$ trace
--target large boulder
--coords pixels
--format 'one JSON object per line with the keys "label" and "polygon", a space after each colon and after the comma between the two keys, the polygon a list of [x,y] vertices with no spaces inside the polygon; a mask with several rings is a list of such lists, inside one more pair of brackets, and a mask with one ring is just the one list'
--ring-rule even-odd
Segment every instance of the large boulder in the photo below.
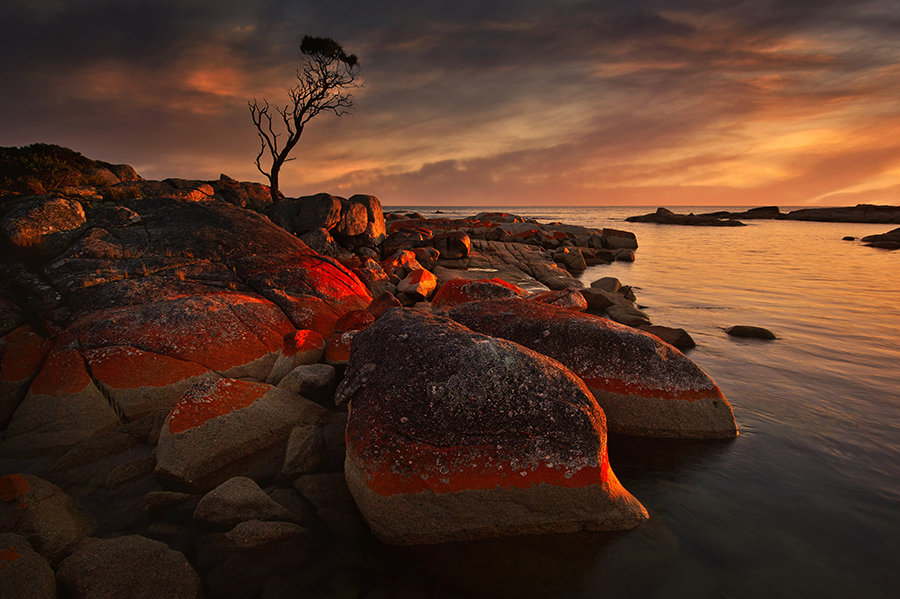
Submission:
{"label": "large boulder", "polygon": [[377,197],[371,195],[357,194],[349,197],[349,202],[359,204],[366,208],[367,216],[367,225],[364,234],[368,243],[374,246],[378,245],[384,240],[386,231],[385,226],[385,221],[381,204]]}
{"label": "large boulder", "polygon": [[57,577],[59,586],[66,596],[75,599],[110,599],[122,597],[143,598],[177,597],[186,599],[202,597],[200,577],[182,553],[170,548],[164,543],[137,535],[129,535],[109,539],[89,538],[80,544],[77,551],[63,561],[58,568]]}
{"label": "large boulder", "polygon": [[84,209],[78,201],[61,198],[39,197],[34,199],[23,201],[14,206],[12,210],[0,220],[0,240],[24,254],[30,254],[45,259],[55,256],[63,251],[86,222]]}
{"label": "large boulder", "polygon": [[644,508],[621,486],[608,465],[604,414],[582,382],[557,362],[518,345],[473,332],[445,318],[414,310],[392,309],[381,316],[371,327],[357,334],[346,375],[337,392],[336,403],[349,405],[345,477],[358,507],[377,536],[390,543],[413,544],[532,533],[630,529],[648,517]]}
{"label": "large boulder", "polygon": [[476,331],[516,342],[561,362],[585,382],[607,415],[610,431],[641,436],[687,438],[733,438],[737,433],[731,406],[711,378],[679,351],[654,336],[594,315],[580,313],[537,302],[522,300],[496,300],[462,304],[450,310],[450,317]]}
{"label": "large boulder", "polygon": [[311,401],[290,395],[284,390],[264,384],[223,378],[198,384],[189,389],[168,415],[159,436],[155,474],[163,482],[174,487],[192,490],[208,490],[239,473],[262,481],[280,471],[288,437],[294,426],[314,423],[324,415],[325,409]]}
{"label": "large boulder", "polygon": [[32,327],[26,325],[15,329],[0,339],[0,429],[6,428],[10,418],[25,396],[29,386],[40,369],[51,345],[47,339],[36,333]]}
{"label": "large boulder", "polygon": [[474,280],[464,279],[454,279],[443,284],[432,299],[432,304],[435,309],[449,308],[458,304],[471,301],[517,297],[524,297],[524,290],[497,277],[492,279],[478,279]]}
{"label": "large boulder", "polygon": [[297,198],[284,198],[266,211],[273,222],[289,232],[300,234],[320,228],[330,230],[341,222],[341,198],[325,193],[321,193]]}

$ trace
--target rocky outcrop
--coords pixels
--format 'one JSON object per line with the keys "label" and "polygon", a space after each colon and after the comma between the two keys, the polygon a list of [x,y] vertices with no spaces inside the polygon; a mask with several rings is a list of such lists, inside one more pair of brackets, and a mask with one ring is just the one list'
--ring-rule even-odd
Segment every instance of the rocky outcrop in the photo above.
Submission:
{"label": "rocky outcrop", "polygon": [[894,250],[900,249],[900,227],[883,234],[864,236],[861,241],[872,247],[883,249]]}
{"label": "rocky outcrop", "polygon": [[354,499],[374,532],[386,542],[403,544],[426,543],[492,536],[582,530],[619,530],[633,527],[646,518],[645,509],[621,487],[608,465],[604,415],[580,380],[556,362],[510,342],[478,334],[448,320],[413,310],[395,309],[385,313],[373,326],[357,335],[346,377],[337,391],[336,402],[350,404],[345,472]]}
{"label": "rocky outcrop", "polygon": [[[381,205],[376,197],[368,195],[355,195],[348,199],[342,198],[325,193],[321,193],[297,198],[284,198],[266,211],[274,223],[299,236],[322,231],[338,240],[347,248],[368,247],[373,248],[384,241],[385,225]],[[327,249],[327,243],[323,243],[319,249]]]}
{"label": "rocky outcrop", "polygon": [[681,214],[675,213],[668,209],[659,207],[656,212],[639,216],[630,216],[626,218],[626,222],[654,223],[656,224],[698,226],[725,226],[729,227],[740,226],[745,226],[743,222],[729,218],[722,219],[716,216],[710,215]]}
{"label": "rocky outcrop", "polygon": [[859,204],[852,207],[832,207],[797,209],[781,217],[787,220],[795,220],[827,222],[875,223],[900,224],[900,206],[875,205],[867,204]]}
{"label": "rocky outcrop", "polygon": [[462,304],[450,310],[450,317],[475,331],[513,341],[561,362],[585,382],[606,414],[611,431],[638,436],[688,438],[733,438],[737,432],[731,407],[715,383],[695,364],[674,348],[652,335],[591,315],[524,300],[494,300]]}

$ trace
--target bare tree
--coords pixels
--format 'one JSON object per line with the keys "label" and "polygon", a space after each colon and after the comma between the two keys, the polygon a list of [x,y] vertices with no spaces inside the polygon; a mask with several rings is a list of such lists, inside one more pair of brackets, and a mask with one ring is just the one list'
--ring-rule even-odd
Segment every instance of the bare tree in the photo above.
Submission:
{"label": "bare tree", "polygon": [[[284,163],[294,159],[288,157],[297,144],[307,123],[322,112],[331,112],[340,117],[347,113],[352,106],[352,98],[345,90],[358,86],[356,82],[359,72],[359,65],[356,55],[347,55],[338,43],[331,39],[305,36],[300,46],[303,63],[297,70],[295,84],[288,89],[289,101],[286,105],[271,105],[265,98],[260,102],[255,98],[248,103],[252,121],[256,128],[260,143],[260,148],[255,162],[258,170],[268,178],[273,203],[277,203],[281,197],[279,190],[279,173]],[[267,171],[263,166],[264,155],[267,163],[271,158],[271,165]]]}

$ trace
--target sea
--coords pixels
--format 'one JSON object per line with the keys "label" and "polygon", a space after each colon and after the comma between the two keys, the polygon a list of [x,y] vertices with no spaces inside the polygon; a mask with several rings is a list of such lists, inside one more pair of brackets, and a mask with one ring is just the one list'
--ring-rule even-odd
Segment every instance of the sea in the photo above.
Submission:
{"label": "sea", "polygon": [[[627,533],[536,536],[391,550],[398,565],[416,568],[433,583],[436,595],[483,597],[748,597],[878,598],[900,596],[900,254],[841,239],[887,232],[898,225],[749,220],[746,227],[690,227],[623,222],[626,216],[653,212],[655,207],[552,207],[402,207],[428,216],[461,217],[492,209],[539,220],[634,231],[639,244],[636,261],[591,267],[580,277],[584,284],[609,275],[634,288],[639,306],[658,324],[686,329],[698,345],[686,354],[715,380],[733,407],[740,435],[728,442],[667,441],[610,436],[609,449],[612,468],[625,487],[643,503],[651,515],[650,521]],[[776,333],[775,341],[731,338],[723,330],[732,325],[759,325]],[[743,209],[741,207],[671,207],[680,213]]]}

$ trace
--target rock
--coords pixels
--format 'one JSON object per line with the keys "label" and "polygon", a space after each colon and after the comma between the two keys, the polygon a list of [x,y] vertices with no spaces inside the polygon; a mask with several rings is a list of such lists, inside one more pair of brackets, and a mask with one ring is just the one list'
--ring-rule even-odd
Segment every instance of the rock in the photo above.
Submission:
{"label": "rock", "polygon": [[330,338],[326,347],[325,360],[329,365],[336,366],[341,366],[346,364],[350,353],[352,341],[358,331],[353,330],[336,333]]}
{"label": "rock", "polygon": [[409,250],[398,250],[382,263],[382,267],[385,273],[390,277],[395,277],[397,283],[411,272],[417,270],[423,270],[421,266],[416,260],[415,253]]}
{"label": "rock", "polygon": [[399,301],[392,293],[384,293],[374,299],[367,309],[376,319],[387,310],[393,307],[400,307],[401,305]]}
{"label": "rock", "polygon": [[431,243],[438,251],[441,259],[448,259],[452,260],[462,258],[468,255],[471,249],[471,241],[468,235],[461,231],[453,231],[433,236]]}
{"label": "rock", "polygon": [[578,248],[572,248],[564,247],[554,253],[553,258],[556,262],[560,263],[571,273],[581,273],[586,269],[587,265],[585,260],[582,254]]}
{"label": "rock", "polygon": [[298,235],[299,239],[303,241],[308,247],[320,254],[330,256],[334,256],[336,252],[335,240],[327,229],[323,228],[317,228]]}
{"label": "rock", "polygon": [[610,430],[619,433],[642,436],[686,438],[733,438],[737,432],[731,407],[714,382],[695,364],[677,350],[653,336],[638,330],[621,326],[606,319],[535,302],[519,300],[497,300],[462,304],[450,310],[450,317],[475,331],[516,342],[557,360],[570,369],[585,382],[606,414]]}
{"label": "rock", "polygon": [[352,202],[348,200],[341,200],[341,207],[340,220],[335,228],[337,234],[347,237],[357,236],[365,233],[369,222],[366,206],[358,202]]}
{"label": "rock", "polygon": [[900,249],[900,227],[883,234],[864,236],[861,241],[865,243],[870,247],[892,250]]}
{"label": "rock", "polygon": [[248,520],[277,521],[293,521],[292,513],[271,498],[250,478],[239,476],[229,479],[202,497],[196,507],[193,518],[210,526],[231,528],[240,523]]}
{"label": "rock", "polygon": [[34,260],[46,260],[59,254],[66,248],[86,222],[84,209],[78,201],[51,197],[39,197],[34,199],[18,201],[0,221],[0,238],[21,254]]}
{"label": "rock", "polygon": [[601,237],[603,247],[607,249],[637,249],[637,243],[635,235],[631,232],[613,229],[603,229]]}
{"label": "rock", "polygon": [[0,430],[6,428],[13,413],[18,407],[26,395],[29,386],[40,369],[52,343],[38,334],[28,325],[16,328],[0,339]]}
{"label": "rock", "polygon": [[417,262],[426,270],[431,270],[437,265],[437,261],[440,255],[438,250],[433,247],[424,246],[413,249]]}
{"label": "rock", "polygon": [[367,225],[363,234],[366,236],[368,242],[375,246],[382,243],[385,237],[385,221],[381,204],[379,200],[374,196],[370,195],[357,194],[349,197],[349,202],[359,204],[365,207],[367,214]]}
{"label": "rock", "polygon": [[366,310],[355,310],[345,313],[335,324],[334,329],[336,333],[351,331],[362,330],[368,327],[374,322],[375,318],[372,313]]}
{"label": "rock", "polygon": [[470,301],[516,297],[524,297],[524,290],[499,278],[470,280],[466,279],[456,279],[444,283],[433,297],[432,304],[435,309],[442,309]]}
{"label": "rock", "polygon": [[26,539],[20,535],[9,533],[0,533],[0,588],[3,592],[4,597],[12,597],[24,599],[56,599],[56,584],[54,572],[45,559],[37,553],[33,549]]}
{"label": "rock", "polygon": [[268,216],[275,224],[292,233],[300,234],[317,229],[324,229],[329,231],[341,222],[341,199],[326,193],[320,193],[315,195],[296,198],[284,198],[267,211]]}
{"label": "rock", "polygon": [[[309,568],[310,555],[316,544],[315,537],[308,529],[289,522],[271,522],[251,520],[239,524],[225,534],[218,533],[207,535],[199,540],[197,551],[197,563],[210,597],[239,598],[265,596],[267,581],[275,577],[293,577]],[[300,590],[313,588],[315,580],[301,579],[293,584],[287,596],[292,596]]]}
{"label": "rock", "polygon": [[499,212],[482,212],[475,215],[474,220],[483,221],[493,223],[520,223],[525,222],[525,219],[519,216],[507,213]]}
{"label": "rock", "polygon": [[423,244],[428,237],[425,233],[418,231],[399,230],[391,233],[382,241],[382,253],[386,256],[390,256],[398,251],[407,250],[417,247]]}
{"label": "rock", "polygon": [[[390,543],[415,544],[519,534],[629,529],[647,518],[645,509],[618,483],[607,460],[604,415],[581,381],[558,363],[515,344],[475,333],[445,318],[396,309],[385,313],[372,327],[358,334],[345,378],[336,394],[336,404],[350,403],[347,436],[346,479],[358,507],[377,536]],[[501,304],[509,300],[495,300],[483,304]],[[515,301],[538,306],[537,302]]]}
{"label": "rock", "polygon": [[268,384],[278,385],[285,376],[300,366],[314,364],[320,361],[324,355],[326,343],[325,339],[314,330],[305,329],[295,331],[286,335],[284,339],[284,346],[281,353],[277,358],[266,380]]}
{"label": "rock", "polygon": [[795,220],[829,222],[882,223],[893,223],[900,224],[900,206],[891,206],[864,204],[859,204],[852,207],[833,207],[798,209],[785,214],[781,218],[788,220]]}
{"label": "rock", "polygon": [[617,251],[614,256],[616,261],[622,261],[631,262],[635,261],[636,257],[634,250],[625,248]]}
{"label": "rock", "polygon": [[289,437],[283,466],[281,471],[283,475],[295,478],[300,475],[320,471],[327,459],[327,445],[324,433],[324,427],[314,424],[294,428]]}
{"label": "rock", "polygon": [[262,212],[272,205],[272,200],[269,187],[258,183],[248,182],[240,182],[221,173],[219,180],[209,182],[213,189],[215,194],[227,202],[236,206]]}
{"label": "rock", "polygon": [[618,323],[632,327],[638,327],[650,324],[650,318],[637,308],[627,303],[610,305],[606,310],[606,316],[610,319]]}
{"label": "rock", "polygon": [[536,301],[557,306],[566,309],[578,311],[585,311],[588,307],[588,303],[579,289],[569,289],[565,290],[541,292],[528,297],[529,300]]}
{"label": "rock", "polygon": [[610,292],[617,292],[622,286],[620,281],[614,277],[603,277],[594,281],[590,285],[591,288],[604,290]]}
{"label": "rock", "polygon": [[0,447],[0,457],[22,458],[52,455],[60,456],[72,446],[88,438],[96,432],[107,427],[115,427],[121,424],[119,417],[106,398],[96,386],[87,372],[82,354],[58,341],[47,358],[24,399],[13,414]]}
{"label": "rock", "polygon": [[674,328],[657,325],[644,325],[637,327],[642,330],[658,337],[683,352],[696,347],[696,344],[688,332],[681,328]]}
{"label": "rock", "polygon": [[314,401],[320,404],[330,402],[333,395],[335,380],[335,368],[329,364],[316,364],[302,365],[297,367],[280,380],[277,386],[281,390],[292,396],[298,395]]}
{"label": "rock", "polygon": [[725,330],[728,335],[737,337],[763,339],[766,340],[773,340],[777,338],[772,332],[762,327],[743,325],[735,325]]}
{"label": "rock", "polygon": [[349,490],[343,472],[335,473],[307,474],[299,477],[292,483],[303,497],[315,506],[319,519],[334,533],[340,537],[346,538],[357,537],[365,533],[365,526]]}
{"label": "rock", "polygon": [[160,480],[178,487],[194,490],[210,489],[238,473],[259,480],[278,472],[289,432],[297,425],[313,423],[324,413],[324,409],[317,404],[268,385],[225,378],[200,384],[190,388],[170,413],[161,432],[157,448],[157,466],[154,473]]}
{"label": "rock", "polygon": [[13,532],[26,538],[33,548],[52,564],[56,564],[70,553],[80,541],[92,533],[93,527],[88,515],[73,499],[54,484],[29,474],[10,474],[0,478],[0,532]]}
{"label": "rock", "polygon": [[842,240],[847,241],[855,241],[856,239],[856,237],[852,236],[846,236],[842,237]]}
{"label": "rock", "polygon": [[745,224],[736,220],[727,218],[723,219],[713,215],[677,214],[665,208],[659,207],[655,213],[639,216],[632,216],[625,218],[626,222],[639,222],[669,225],[706,226],[745,226]]}
{"label": "rock", "polygon": [[120,537],[104,539],[90,538],[81,543],[76,551],[61,563],[57,572],[57,579],[61,592],[76,599],[115,599],[123,597],[141,598],[178,597],[202,597],[200,578],[182,553],[171,549],[163,543],[136,534]]}
{"label": "rock", "polygon": [[410,295],[423,299],[429,299],[435,291],[437,284],[437,278],[429,271],[422,269],[411,271],[398,285],[398,291]]}

